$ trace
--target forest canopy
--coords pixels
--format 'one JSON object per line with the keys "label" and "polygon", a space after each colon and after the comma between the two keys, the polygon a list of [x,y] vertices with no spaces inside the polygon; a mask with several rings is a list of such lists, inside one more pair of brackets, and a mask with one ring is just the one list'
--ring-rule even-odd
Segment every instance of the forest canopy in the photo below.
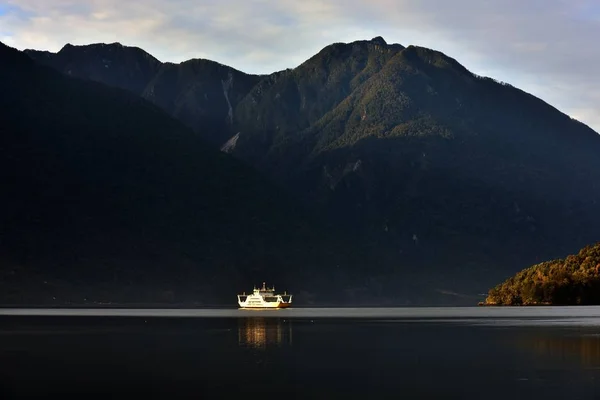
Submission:
{"label": "forest canopy", "polygon": [[490,290],[484,304],[489,305],[595,305],[600,304],[600,241],[598,243],[584,247],[575,255],[570,255],[565,258],[544,262],[525,269]]}

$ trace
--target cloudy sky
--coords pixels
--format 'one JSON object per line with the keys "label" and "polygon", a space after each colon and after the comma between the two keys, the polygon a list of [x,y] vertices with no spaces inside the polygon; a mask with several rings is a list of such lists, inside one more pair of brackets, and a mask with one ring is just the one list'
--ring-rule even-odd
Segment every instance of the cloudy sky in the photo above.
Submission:
{"label": "cloudy sky", "polygon": [[98,42],[114,42],[141,47],[162,61],[177,62],[192,58],[208,58],[251,73],[267,73],[296,66],[328,44],[383,36],[388,43],[414,44],[439,50],[456,59],[473,72],[508,82],[543,99],[562,111],[600,131],[600,0],[238,0],[0,0],[0,41],[19,49],[30,48],[57,51],[66,43],[83,44]]}

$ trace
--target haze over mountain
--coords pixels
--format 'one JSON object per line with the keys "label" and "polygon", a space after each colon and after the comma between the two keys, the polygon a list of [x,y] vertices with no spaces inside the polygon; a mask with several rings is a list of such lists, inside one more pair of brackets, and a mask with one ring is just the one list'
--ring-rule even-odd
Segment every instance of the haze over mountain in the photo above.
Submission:
{"label": "haze over mountain", "polygon": [[532,263],[563,256],[599,239],[600,135],[537,98],[511,86],[472,74],[454,59],[432,49],[388,43],[379,37],[370,40],[330,45],[298,67],[263,76],[250,75],[208,60],[192,60],[180,64],[160,63],[140,49],[118,45],[66,46],[56,54],[31,50],[25,52],[35,60],[72,76],[115,86],[142,96],[193,129],[199,138],[253,166],[307,206],[370,248],[362,277],[371,293],[385,293],[390,297],[402,296],[408,282],[417,286],[412,299],[432,298],[431,291],[472,295],[486,291],[490,285]]}

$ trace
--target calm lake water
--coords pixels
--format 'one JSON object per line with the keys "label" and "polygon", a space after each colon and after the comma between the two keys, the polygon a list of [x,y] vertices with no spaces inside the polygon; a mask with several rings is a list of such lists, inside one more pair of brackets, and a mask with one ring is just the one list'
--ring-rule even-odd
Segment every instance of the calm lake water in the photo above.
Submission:
{"label": "calm lake water", "polygon": [[600,399],[600,307],[468,308],[335,309],[294,309],[274,311],[213,310],[33,310],[0,309],[0,399],[64,395],[104,395],[108,398],[219,398],[280,396],[303,399],[363,398],[442,399]]}

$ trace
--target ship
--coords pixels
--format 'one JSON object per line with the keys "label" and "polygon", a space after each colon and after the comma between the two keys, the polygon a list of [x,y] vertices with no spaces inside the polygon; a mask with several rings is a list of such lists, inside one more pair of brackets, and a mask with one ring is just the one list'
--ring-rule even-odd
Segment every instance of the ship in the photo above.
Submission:
{"label": "ship", "polygon": [[268,289],[264,281],[261,289],[254,287],[252,294],[246,294],[245,292],[237,295],[239,307],[243,309],[277,309],[290,307],[292,302],[292,295],[285,292],[282,294],[276,294],[274,286]]}

